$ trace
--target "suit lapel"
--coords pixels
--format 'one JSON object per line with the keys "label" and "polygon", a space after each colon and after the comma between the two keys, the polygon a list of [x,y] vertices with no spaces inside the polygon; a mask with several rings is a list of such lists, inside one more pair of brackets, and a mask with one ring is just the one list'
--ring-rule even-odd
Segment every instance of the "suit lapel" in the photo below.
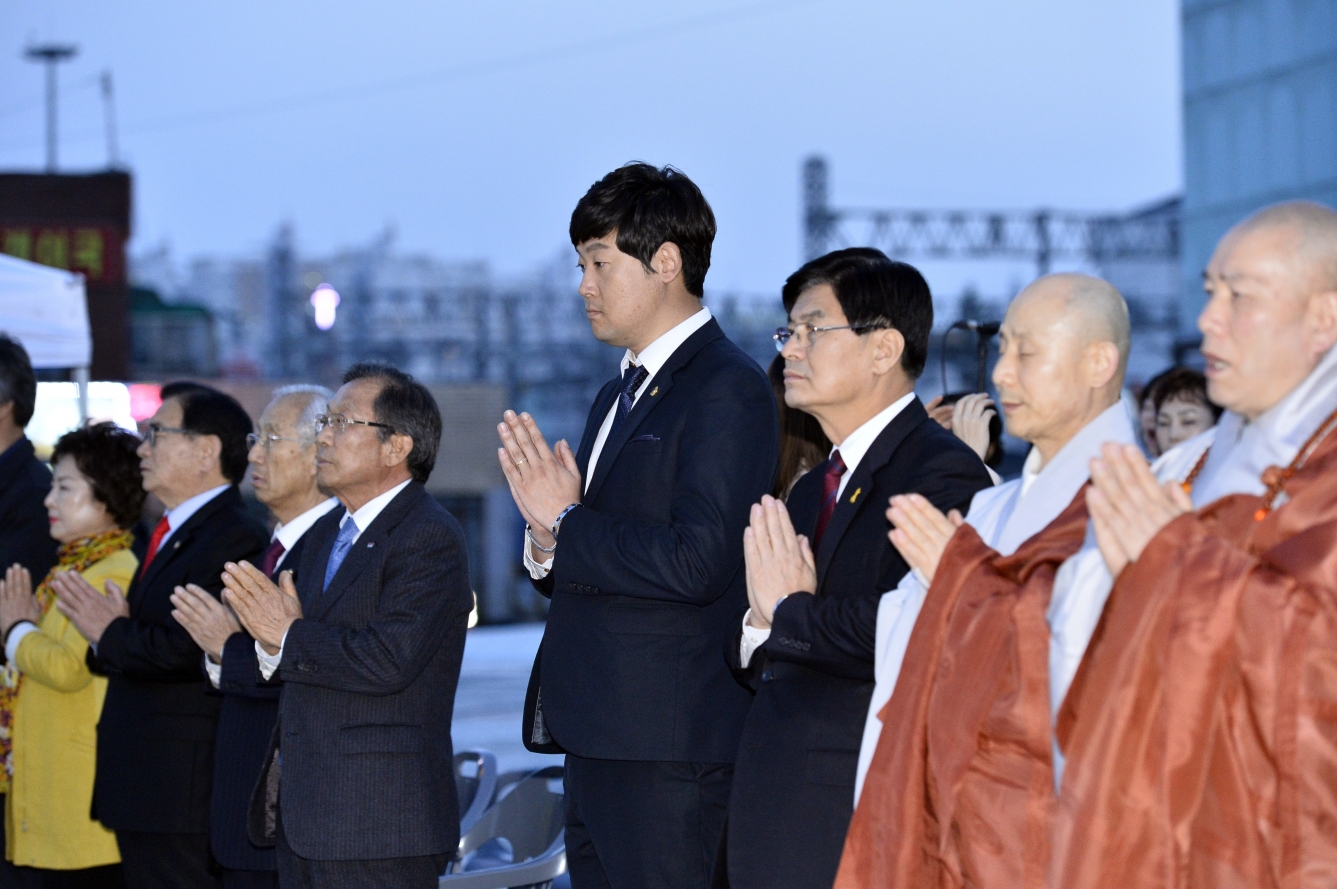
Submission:
{"label": "suit lapel", "polygon": [[[377,557],[376,548],[383,545],[388,536],[388,531],[400,522],[409,509],[417,503],[420,496],[426,496],[421,486],[412,482],[392,500],[352,545],[329,585],[315,600],[310,618],[318,619],[327,614],[334,604],[357,578],[368,564]],[[317,582],[323,584],[324,566],[328,564],[328,553]],[[329,548],[332,552],[333,539]]]}
{"label": "suit lapel", "polygon": [[617,396],[618,388],[618,379],[606,384],[599,392],[583,435],[577,453],[577,462],[583,478],[587,477],[587,469],[599,431]]}
{"label": "suit lapel", "polygon": [[[882,430],[851,475],[839,499],[822,539],[817,555],[817,572],[820,586],[841,539],[854,519],[873,498],[873,475],[891,461],[895,451],[910,432],[928,417],[917,396]],[[886,504],[872,507],[886,510]]]}
{"label": "suit lapel", "polygon": [[188,544],[196,528],[220,510],[240,502],[240,495],[236,486],[232,486],[218,495],[198,509],[180,528],[176,529],[155,556],[134,584],[135,594],[132,598],[138,599],[138,593],[154,580],[167,564],[171,562],[177,552]]}
{"label": "suit lapel", "polygon": [[340,520],[348,511],[340,504],[316,522],[302,538],[302,560],[295,580],[304,616],[312,614],[322,593],[323,578],[338,530]]}
{"label": "suit lapel", "polygon": [[640,424],[658,404],[663,402],[673,385],[673,375],[690,361],[700,349],[710,342],[725,335],[715,319],[711,318],[708,322],[690,336],[673,353],[657,373],[648,382],[650,389],[641,395],[624,423],[609,436],[601,450],[594,474],[585,492],[584,502],[590,503],[594,501],[618,454]]}

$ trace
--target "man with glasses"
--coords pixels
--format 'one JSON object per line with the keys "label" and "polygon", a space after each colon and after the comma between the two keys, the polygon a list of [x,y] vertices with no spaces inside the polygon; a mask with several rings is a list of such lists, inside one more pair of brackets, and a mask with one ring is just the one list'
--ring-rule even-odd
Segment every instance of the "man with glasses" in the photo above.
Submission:
{"label": "man with glasses", "polygon": [[242,407],[230,396],[202,385],[179,382],[162,388],[163,403],[149,422],[139,453],[145,490],[157,496],[167,508],[150,537],[147,552],[125,597],[111,585],[104,595],[73,574],[59,606],[89,643],[89,668],[109,678],[99,729],[93,807],[95,818],[116,832],[126,883],[129,888],[219,887],[218,868],[211,853],[208,832],[215,735],[220,703],[201,671],[202,649],[172,616],[172,591],[190,584],[213,596],[220,594],[223,564],[240,559],[255,559],[263,552],[268,534],[244,507],[238,488],[246,469],[246,439],[253,425]]}
{"label": "man with glasses", "polygon": [[787,280],[781,294],[791,322],[775,336],[784,359],[785,403],[815,417],[834,446],[828,459],[797,481],[785,505],[767,495],[753,508],[744,544],[749,605],[727,654],[738,677],[756,691],[739,750],[722,862],[732,889],[783,886],[793,889],[829,889],[834,880],[853,807],[856,770],[865,717],[874,686],[874,652],[880,595],[898,584],[909,566],[888,540],[887,505],[892,496],[918,492],[943,511],[966,508],[976,492],[992,484],[983,464],[969,447],[929,417],[913,390],[925,364],[933,314],[930,288],[917,270],[866,247],[830,253],[803,266]]}
{"label": "man with glasses", "polygon": [[[231,611],[199,586],[190,585],[173,593],[174,617],[205,652],[205,670],[213,686],[224,695],[217,734],[210,830],[212,851],[223,869],[223,889],[276,889],[278,882],[274,849],[258,847],[248,837],[247,826],[250,797],[260,775],[278,714],[279,684],[260,682],[253,638],[241,628]],[[338,503],[317,485],[316,419],[326,413],[330,391],[320,386],[296,385],[279,388],[258,420],[259,431],[247,437],[251,479],[258,500],[271,510],[278,522],[260,564],[261,571],[277,582],[280,570],[294,570],[300,565],[308,530]]]}
{"label": "man with glasses", "polygon": [[261,677],[282,679],[278,721],[252,805],[251,838],[275,842],[280,885],[287,889],[381,886],[434,888],[459,840],[459,817],[450,732],[452,713],[472,599],[463,534],[458,522],[423,488],[437,459],[442,419],[432,394],[412,377],[384,364],[359,364],[348,370],[326,413],[316,418],[316,481],[343,504],[318,520],[306,537],[295,580],[286,562],[277,585],[249,562],[227,565],[225,599],[254,638]]}

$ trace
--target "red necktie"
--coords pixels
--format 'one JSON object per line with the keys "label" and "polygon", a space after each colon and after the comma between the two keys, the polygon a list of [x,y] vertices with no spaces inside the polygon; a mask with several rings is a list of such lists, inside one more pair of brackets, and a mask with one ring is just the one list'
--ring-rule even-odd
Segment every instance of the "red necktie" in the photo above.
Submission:
{"label": "red necktie", "polygon": [[264,574],[268,577],[272,577],[277,566],[278,561],[285,551],[285,548],[281,541],[276,537],[272,541],[263,554],[261,567]]}
{"label": "red necktie", "polygon": [[824,532],[834,512],[841,478],[846,471],[846,466],[843,461],[838,450],[834,450],[826,465],[823,476],[822,491],[823,500],[815,530],[812,548],[815,553],[819,546]]}
{"label": "red necktie", "polygon": [[155,527],[149,541],[143,565],[140,574],[143,575],[156,555],[163,538],[170,529],[168,517],[164,514]]}

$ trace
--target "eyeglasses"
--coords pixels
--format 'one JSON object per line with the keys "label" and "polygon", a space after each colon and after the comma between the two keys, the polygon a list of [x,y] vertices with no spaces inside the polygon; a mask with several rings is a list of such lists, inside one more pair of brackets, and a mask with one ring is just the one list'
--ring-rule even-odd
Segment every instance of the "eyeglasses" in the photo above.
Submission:
{"label": "eyeglasses", "polygon": [[271,434],[267,434],[249,433],[246,439],[248,451],[257,445],[262,443],[266,452],[272,451],[273,442],[284,441],[291,441],[306,444],[310,444],[305,440],[300,438],[279,436]]}
{"label": "eyeglasses", "polygon": [[350,419],[341,414],[322,414],[315,419],[315,423],[317,434],[326,428],[330,428],[337,434],[341,433],[352,425],[357,425],[387,429],[393,431],[393,427],[388,424],[369,421]]}
{"label": "eyeglasses", "polygon": [[856,332],[874,329],[884,329],[889,325],[881,324],[868,324],[816,327],[807,323],[800,323],[792,329],[786,328],[778,328],[773,336],[778,351],[782,351],[792,337],[800,348],[809,348],[815,340],[816,334],[827,331],[842,330],[850,330]]}
{"label": "eyeglasses", "polygon": [[158,423],[154,422],[147,423],[143,441],[151,447],[155,447],[158,435],[162,433],[170,433],[186,435],[195,435],[193,431],[182,428],[165,427]]}

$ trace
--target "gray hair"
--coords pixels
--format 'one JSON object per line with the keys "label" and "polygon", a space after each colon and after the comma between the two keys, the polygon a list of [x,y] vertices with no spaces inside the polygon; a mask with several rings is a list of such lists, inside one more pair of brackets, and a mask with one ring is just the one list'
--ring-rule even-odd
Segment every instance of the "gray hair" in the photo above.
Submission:
{"label": "gray hair", "polygon": [[313,442],[317,433],[315,427],[316,418],[327,412],[329,400],[333,394],[330,390],[322,386],[310,384],[292,384],[275,389],[272,394],[271,405],[281,399],[290,396],[306,395],[310,397],[297,419],[297,432],[306,444]]}

